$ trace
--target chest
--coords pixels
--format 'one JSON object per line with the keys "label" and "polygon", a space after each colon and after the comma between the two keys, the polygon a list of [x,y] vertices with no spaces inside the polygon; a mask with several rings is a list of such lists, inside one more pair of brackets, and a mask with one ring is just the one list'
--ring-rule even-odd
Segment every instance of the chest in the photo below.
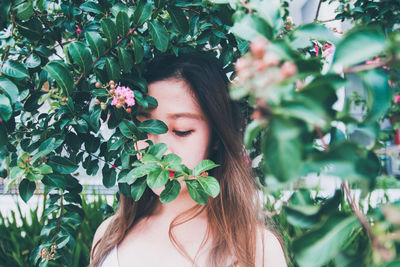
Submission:
{"label": "chest", "polygon": [[[119,267],[128,267],[142,266],[151,267],[155,266],[176,267],[190,267],[194,265],[184,256],[180,252],[173,244],[169,237],[168,231],[169,229],[169,223],[157,221],[146,221],[138,224],[130,231],[118,247],[118,255]],[[206,237],[207,231],[207,225],[206,221],[198,220],[193,220],[178,226],[173,229],[173,234],[175,238],[182,246],[193,260],[196,255],[196,263],[198,267],[206,266],[207,259],[210,249],[211,240],[208,240],[206,244],[200,249],[201,244]]]}

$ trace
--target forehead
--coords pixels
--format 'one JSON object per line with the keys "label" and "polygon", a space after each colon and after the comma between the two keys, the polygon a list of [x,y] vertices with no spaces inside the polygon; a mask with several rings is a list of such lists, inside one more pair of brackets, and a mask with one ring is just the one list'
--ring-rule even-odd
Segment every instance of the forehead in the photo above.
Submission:
{"label": "forehead", "polygon": [[156,99],[158,103],[157,108],[152,112],[173,113],[183,113],[187,112],[196,113],[202,116],[202,111],[190,87],[184,80],[180,79],[169,79],[167,80],[157,81],[149,84],[148,89],[148,94]]}

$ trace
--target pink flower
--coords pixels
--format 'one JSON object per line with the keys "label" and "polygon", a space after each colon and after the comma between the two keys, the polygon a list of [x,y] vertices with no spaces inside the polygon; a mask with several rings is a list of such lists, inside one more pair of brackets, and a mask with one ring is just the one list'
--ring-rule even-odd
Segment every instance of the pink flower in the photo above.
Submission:
{"label": "pink flower", "polygon": [[327,43],[325,43],[323,49],[323,57],[325,57],[325,58],[331,55],[334,51],[333,46]]}
{"label": "pink flower", "polygon": [[132,106],[135,104],[134,93],[129,87],[119,86],[115,89],[114,95],[112,100],[111,105],[117,106],[118,105],[123,106],[121,105],[126,104],[128,106]]}
{"label": "pink flower", "polygon": [[291,29],[290,25],[285,25],[285,27],[288,31],[289,30]]}
{"label": "pink flower", "polygon": [[319,56],[319,49],[318,45],[314,45],[314,49],[316,53],[316,56]]}
{"label": "pink flower", "polygon": [[111,164],[112,168],[116,168],[117,167],[113,164]]}
{"label": "pink flower", "polygon": [[396,104],[400,102],[400,95],[396,95],[394,101],[395,105]]}
{"label": "pink flower", "polygon": [[381,58],[377,57],[376,58],[372,60],[368,60],[365,62],[368,66],[368,64],[373,64],[381,62],[380,61],[380,59]]}
{"label": "pink flower", "polygon": [[79,27],[76,29],[76,32],[79,36],[82,32],[82,31]]}

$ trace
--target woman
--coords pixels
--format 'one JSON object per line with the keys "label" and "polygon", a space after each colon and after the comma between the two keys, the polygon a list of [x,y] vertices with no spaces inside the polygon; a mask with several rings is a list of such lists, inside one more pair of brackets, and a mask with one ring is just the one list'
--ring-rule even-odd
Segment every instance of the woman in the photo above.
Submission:
{"label": "woman", "polygon": [[273,233],[266,229],[255,185],[246,162],[241,133],[240,112],[228,96],[228,80],[216,58],[200,53],[191,53],[178,56],[163,56],[154,60],[149,66],[146,77],[149,84],[147,93],[158,100],[158,108],[140,113],[138,119],[143,120],[151,118],[164,121],[169,129],[167,133],[160,135],[148,135],[154,143],[162,142],[168,145],[169,153],[177,154],[183,159],[182,163],[191,168],[204,159],[210,159],[221,166],[210,171],[210,175],[217,178],[220,184],[220,194],[215,198],[209,198],[208,203],[203,206],[197,204],[189,195],[184,183],[181,183],[182,189],[178,197],[168,204],[162,204],[158,198],[163,188],[157,190],[147,189],[138,203],[122,195],[117,213],[102,223],[95,234],[92,251],[91,266],[95,267],[156,266],[244,266],[271,266],[275,267],[286,266],[284,254],[280,243]]}

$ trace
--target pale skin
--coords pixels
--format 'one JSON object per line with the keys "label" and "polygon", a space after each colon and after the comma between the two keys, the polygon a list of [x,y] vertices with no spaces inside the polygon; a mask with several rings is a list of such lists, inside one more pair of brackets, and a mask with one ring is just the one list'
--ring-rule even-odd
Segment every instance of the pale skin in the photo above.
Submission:
{"label": "pale skin", "polygon": [[[179,155],[187,167],[192,168],[199,162],[207,157],[210,142],[210,128],[200,107],[193,96],[187,83],[182,80],[170,79],[151,83],[148,88],[148,93],[158,100],[158,107],[139,115],[139,120],[154,119],[161,120],[166,123],[169,129],[167,133],[160,135],[149,135],[149,139],[156,143],[162,142],[167,144],[169,149],[166,153],[173,153]],[[159,203],[153,216],[140,220],[136,226],[130,230],[118,247],[118,255],[119,267],[140,266],[154,267],[164,266],[168,267],[187,266],[193,266],[172,244],[168,235],[168,230],[172,220],[182,212],[196,205],[195,201],[190,197],[184,182],[181,182],[182,190],[178,197],[173,201],[167,204]],[[207,266],[206,262],[211,243],[209,240],[202,249],[198,251],[207,230],[207,218],[204,211],[195,218],[174,228],[174,234],[176,238],[183,246],[192,258],[196,255],[196,266]],[[265,239],[264,254],[264,266],[281,267],[287,267],[283,251],[277,238],[269,230],[262,230]],[[103,235],[111,219],[110,217],[100,225],[96,232],[93,243],[94,245]],[[262,249],[261,234],[257,243],[256,266],[262,266]],[[153,190],[157,195],[161,194],[163,188]]]}

